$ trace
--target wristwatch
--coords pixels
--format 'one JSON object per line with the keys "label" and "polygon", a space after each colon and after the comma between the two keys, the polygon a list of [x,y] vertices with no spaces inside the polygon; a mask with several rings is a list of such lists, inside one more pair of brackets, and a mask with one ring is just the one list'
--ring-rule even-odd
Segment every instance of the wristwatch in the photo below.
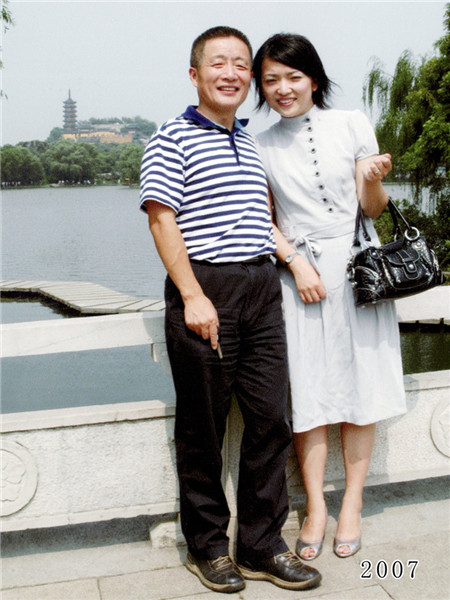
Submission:
{"label": "wristwatch", "polygon": [[292,261],[298,254],[297,250],[286,257],[284,261],[285,266],[289,266],[289,265]]}

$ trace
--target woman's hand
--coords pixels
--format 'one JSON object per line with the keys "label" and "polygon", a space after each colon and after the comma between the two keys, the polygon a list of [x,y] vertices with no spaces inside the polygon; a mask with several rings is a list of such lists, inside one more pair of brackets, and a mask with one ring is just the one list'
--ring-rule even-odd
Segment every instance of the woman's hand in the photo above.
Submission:
{"label": "woman's hand", "polygon": [[389,154],[370,156],[356,162],[356,182],[357,196],[360,202],[365,215],[371,218],[376,218],[381,214],[389,201],[389,197],[382,185],[382,180],[392,169],[391,155]]}
{"label": "woman's hand", "polygon": [[289,267],[294,277],[297,289],[301,300],[306,304],[319,302],[326,297],[326,289],[317,272],[311,264],[305,260],[302,256],[298,255],[291,262]]}
{"label": "woman's hand", "polygon": [[381,181],[392,169],[391,154],[384,154],[382,155],[373,156],[362,161],[362,175],[365,180],[372,183],[377,181]]}

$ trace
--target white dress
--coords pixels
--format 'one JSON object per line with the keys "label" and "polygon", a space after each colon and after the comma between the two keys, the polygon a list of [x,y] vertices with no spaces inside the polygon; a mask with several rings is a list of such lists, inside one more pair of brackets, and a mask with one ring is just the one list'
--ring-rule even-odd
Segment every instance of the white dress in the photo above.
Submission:
{"label": "white dress", "polygon": [[[258,147],[273,195],[278,226],[287,239],[318,270],[328,294],[320,303],[304,304],[300,298],[292,275],[287,268],[280,268],[287,336],[293,423],[294,432],[307,431],[322,425],[343,422],[364,425],[401,414],[406,410],[398,326],[394,302],[355,308],[351,286],[346,275],[346,265],[351,252],[357,201],[355,179],[355,162],[379,152],[372,126],[361,111],[322,110],[314,106],[308,113],[296,118],[283,118],[271,128],[257,136]],[[379,244],[371,219],[365,221],[373,240]]]}

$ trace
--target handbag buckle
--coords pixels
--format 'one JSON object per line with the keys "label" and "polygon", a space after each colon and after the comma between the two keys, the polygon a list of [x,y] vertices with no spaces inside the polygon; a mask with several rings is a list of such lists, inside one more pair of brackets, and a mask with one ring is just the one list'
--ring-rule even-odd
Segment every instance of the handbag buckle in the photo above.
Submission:
{"label": "handbag buckle", "polygon": [[[415,227],[411,227],[410,229],[406,230],[404,234],[405,238],[409,241],[413,241],[417,240],[420,236],[420,234],[419,230]],[[416,232],[411,236],[410,236],[409,232]]]}

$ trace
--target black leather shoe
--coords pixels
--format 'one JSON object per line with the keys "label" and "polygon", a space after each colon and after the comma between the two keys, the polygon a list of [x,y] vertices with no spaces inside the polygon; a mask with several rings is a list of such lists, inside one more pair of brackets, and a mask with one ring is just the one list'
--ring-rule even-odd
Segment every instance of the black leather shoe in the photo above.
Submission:
{"label": "black leather shoe", "polygon": [[245,579],[254,580],[262,580],[269,581],[282,588],[290,590],[301,590],[313,588],[319,585],[322,577],[320,573],[315,569],[302,563],[294,553],[288,551],[273,557],[260,560],[256,563],[251,563],[247,561],[238,564],[238,567]]}
{"label": "black leather shoe", "polygon": [[237,592],[245,588],[245,581],[235,564],[229,556],[224,556],[211,560],[204,560],[195,558],[191,553],[187,553],[186,565],[187,569],[197,576],[206,587],[214,591],[225,593],[230,593]]}

